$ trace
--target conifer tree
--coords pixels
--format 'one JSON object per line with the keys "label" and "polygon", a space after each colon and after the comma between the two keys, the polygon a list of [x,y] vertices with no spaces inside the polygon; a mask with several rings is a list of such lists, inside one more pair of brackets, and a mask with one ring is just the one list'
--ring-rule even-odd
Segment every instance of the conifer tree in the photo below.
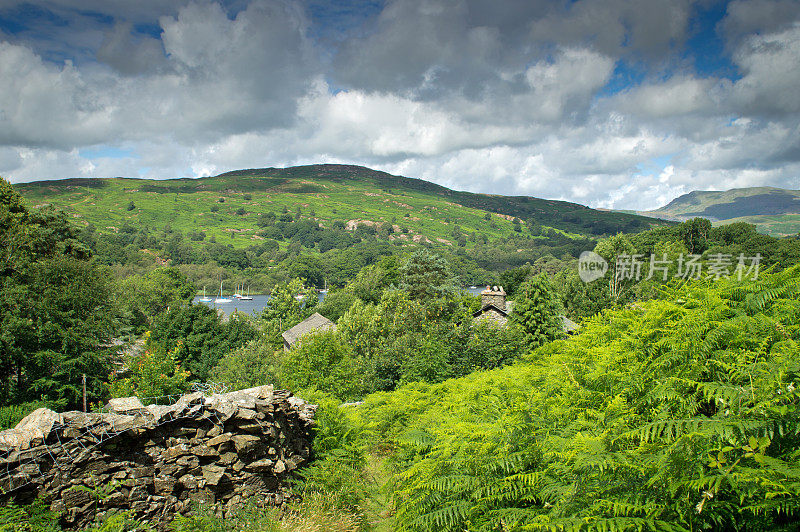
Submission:
{"label": "conifer tree", "polygon": [[562,336],[561,317],[561,304],[546,274],[542,273],[523,283],[519,290],[512,317],[521,327],[525,333],[530,347],[534,348]]}

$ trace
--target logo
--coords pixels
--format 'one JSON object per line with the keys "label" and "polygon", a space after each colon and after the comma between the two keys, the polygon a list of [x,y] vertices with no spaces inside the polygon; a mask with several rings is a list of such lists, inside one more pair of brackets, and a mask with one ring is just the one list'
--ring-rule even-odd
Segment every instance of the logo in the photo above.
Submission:
{"label": "logo", "polygon": [[604,276],[608,269],[608,263],[603,257],[596,253],[591,251],[585,251],[581,253],[578,262],[578,270],[579,276],[584,283],[589,283]]}

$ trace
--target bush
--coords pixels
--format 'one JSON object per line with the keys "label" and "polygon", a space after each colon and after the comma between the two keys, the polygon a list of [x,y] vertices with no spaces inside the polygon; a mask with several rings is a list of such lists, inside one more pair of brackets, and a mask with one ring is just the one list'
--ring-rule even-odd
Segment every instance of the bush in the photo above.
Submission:
{"label": "bush", "polygon": [[348,400],[358,397],[361,390],[358,381],[357,369],[351,348],[344,343],[336,332],[324,331],[303,336],[301,344],[286,353],[281,365],[280,377],[285,386],[292,390],[314,387],[341,400]]}
{"label": "bush", "polygon": [[187,381],[189,373],[181,369],[177,360],[183,345],[179,343],[173,350],[168,351],[162,346],[152,340],[149,331],[145,335],[145,348],[143,353],[129,361],[129,376],[118,381],[115,374],[111,373],[110,392],[112,397],[127,397],[135,395],[146,405],[156,403],[171,403],[170,398],[181,394],[188,390],[189,386]]}
{"label": "bush", "polygon": [[544,345],[528,357],[527,362],[434,385],[411,384],[391,393],[370,395],[357,413],[378,436],[400,446],[394,460],[399,468],[390,485],[397,510],[396,526],[410,530],[452,530],[489,528],[502,521],[507,529],[789,530],[800,501],[800,359],[800,266],[755,282],[703,281],[664,291],[662,298],[607,312],[588,321],[577,335]]}

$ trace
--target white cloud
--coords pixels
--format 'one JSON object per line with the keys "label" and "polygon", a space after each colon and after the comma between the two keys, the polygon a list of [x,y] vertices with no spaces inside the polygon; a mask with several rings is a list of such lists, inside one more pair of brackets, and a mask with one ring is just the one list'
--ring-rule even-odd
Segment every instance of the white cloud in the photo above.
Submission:
{"label": "white cloud", "polygon": [[[476,0],[408,0],[388,2],[377,16],[326,42],[324,50],[301,3],[268,0],[220,4],[212,1],[112,3],[89,0],[89,7],[110,16],[111,22],[93,23],[76,0],[39,1],[70,23],[46,38],[29,31],[17,36],[0,35],[0,173],[16,181],[81,176],[142,175],[159,178],[208,175],[239,168],[330,162],[362,164],[398,174],[424,178],[456,189],[566,199],[601,207],[654,208],[689,190],[764,184],[798,187],[800,152],[800,26],[794,23],[800,10],[793,2],[753,0],[764,8],[758,13],[746,2],[732,2],[719,28],[740,76],[732,79],[694,72],[679,55],[691,32],[693,5],[687,0],[632,2],[621,0],[581,0],[568,4],[532,1],[498,4]],[[641,65],[644,79],[617,92],[605,92],[621,64]],[[131,156],[98,156],[97,146],[125,149]],[[67,50],[75,50],[76,61],[53,59]]]}

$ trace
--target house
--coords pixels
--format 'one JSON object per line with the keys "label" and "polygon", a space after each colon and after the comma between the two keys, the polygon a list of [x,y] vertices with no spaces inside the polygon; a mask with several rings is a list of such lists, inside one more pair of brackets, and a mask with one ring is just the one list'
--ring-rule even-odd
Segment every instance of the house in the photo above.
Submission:
{"label": "house", "polygon": [[502,286],[498,287],[493,287],[487,286],[485,290],[481,292],[481,308],[473,314],[474,321],[485,320],[490,320],[501,326],[505,326],[508,321],[508,316],[513,308],[511,308],[512,302],[506,302],[506,293]]}
{"label": "house", "polygon": [[336,324],[318,313],[315,313],[308,318],[281,334],[284,341],[284,350],[290,350],[295,344],[299,345],[302,336],[311,332],[316,332],[336,329]]}
{"label": "house", "polygon": [[[507,295],[502,286],[487,286],[485,290],[481,292],[481,308],[473,314],[473,320],[491,320],[500,326],[504,326],[508,323],[509,315],[513,309],[513,301],[506,301]],[[565,334],[573,334],[580,326],[565,316],[561,316],[562,320],[562,329]]]}

